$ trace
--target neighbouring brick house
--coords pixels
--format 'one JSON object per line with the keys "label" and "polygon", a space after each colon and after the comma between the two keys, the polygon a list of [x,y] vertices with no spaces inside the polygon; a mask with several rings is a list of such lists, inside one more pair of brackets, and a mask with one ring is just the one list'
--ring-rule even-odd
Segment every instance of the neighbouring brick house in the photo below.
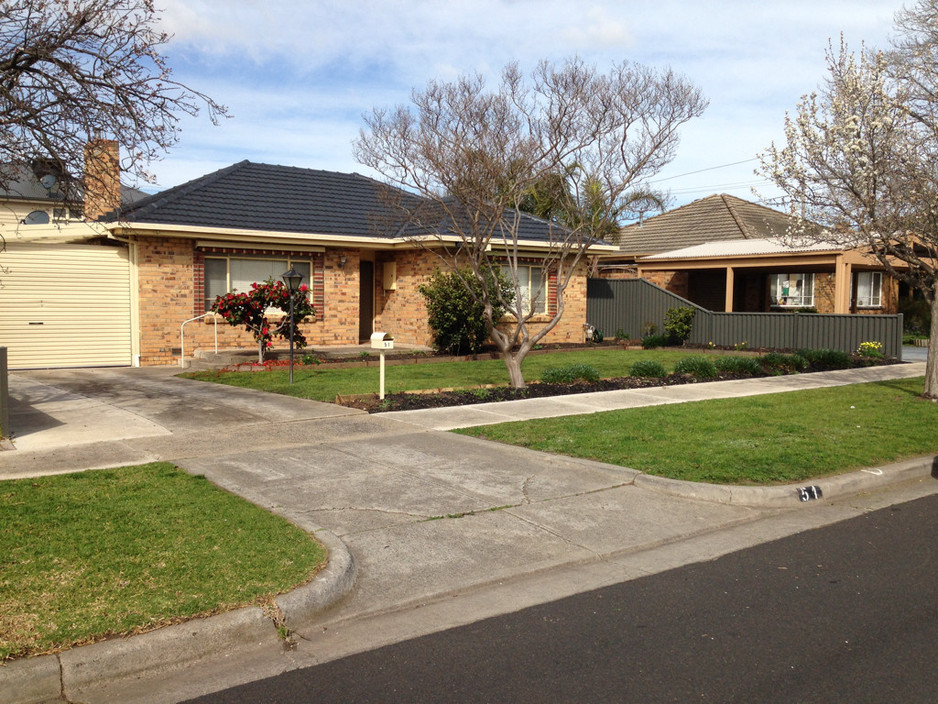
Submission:
{"label": "neighbouring brick house", "polygon": [[782,241],[790,223],[787,215],[764,206],[724,194],[707,197],[622,229],[618,253],[601,257],[598,271],[603,278],[642,278],[714,312],[765,312],[812,308],[821,313],[898,313],[900,287],[872,255],[822,244],[793,245]]}
{"label": "neighbouring brick house", "polygon": [[[11,366],[78,366],[97,364],[165,365],[179,362],[182,324],[189,320],[184,329],[186,355],[214,347],[214,315],[205,316],[216,296],[235,289],[246,290],[252,282],[278,278],[292,265],[310,287],[316,319],[302,326],[310,346],[357,345],[377,330],[389,332],[399,344],[429,345],[431,340],[424,300],[418,289],[442,265],[435,253],[401,233],[383,184],[361,175],[253,163],[244,161],[134,203],[95,222],[67,228],[51,241],[25,245],[39,261],[60,252],[74,260],[78,253],[98,260],[108,254],[129,276],[103,298],[120,302],[120,321],[112,324],[127,333],[128,347],[97,359],[92,351],[72,363],[67,341],[55,339],[52,322],[27,332],[46,335],[46,347],[58,343],[56,360],[44,362],[36,355],[12,359]],[[564,292],[565,314],[546,342],[581,342],[586,316],[586,264]],[[519,236],[519,249],[533,265],[550,247],[550,223],[525,214]],[[257,349],[251,335],[218,319],[218,348]],[[69,285],[95,288],[93,267],[71,275]],[[556,309],[556,284],[549,276],[543,321]],[[56,305],[64,311],[69,301],[64,297]],[[93,337],[96,322],[87,321]],[[0,292],[0,315],[4,304]]]}

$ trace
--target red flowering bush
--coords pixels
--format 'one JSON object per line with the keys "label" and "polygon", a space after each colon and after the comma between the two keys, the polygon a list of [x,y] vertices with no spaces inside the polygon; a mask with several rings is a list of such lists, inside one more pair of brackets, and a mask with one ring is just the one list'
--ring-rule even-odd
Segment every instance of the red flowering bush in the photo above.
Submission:
{"label": "red flowering bush", "polygon": [[[269,280],[263,283],[253,283],[249,292],[233,292],[217,297],[212,306],[212,311],[220,315],[232,326],[243,327],[253,335],[258,344],[259,363],[263,363],[266,350],[272,346],[273,336],[278,336],[288,341],[290,337],[290,292],[282,281]],[[303,283],[294,295],[294,329],[293,334],[294,344],[298,349],[306,346],[306,338],[297,326],[308,318],[315,319],[315,312],[309,299],[309,287]],[[278,309],[284,313],[278,320],[268,318],[269,309]]]}

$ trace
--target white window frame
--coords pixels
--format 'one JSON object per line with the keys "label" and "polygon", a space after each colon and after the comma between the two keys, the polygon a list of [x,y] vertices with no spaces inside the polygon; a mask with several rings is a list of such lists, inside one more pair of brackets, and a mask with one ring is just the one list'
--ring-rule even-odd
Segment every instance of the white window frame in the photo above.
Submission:
{"label": "white window frame", "polygon": [[[851,283],[856,285],[856,290],[852,291],[852,298],[855,297],[856,305],[857,308],[882,308],[882,272],[876,271],[861,271],[856,273],[856,277]],[[860,292],[864,287],[861,282],[868,277],[867,291],[869,291],[869,295],[865,297],[861,298]]]}
{"label": "white window frame", "polygon": [[[284,271],[288,271],[291,267],[308,266],[308,275],[304,274],[302,284],[306,284],[311,293],[312,287],[311,279],[314,272],[314,263],[312,259],[304,259],[289,257],[280,258],[275,256],[271,257],[253,256],[225,255],[205,254],[203,258],[203,282],[204,308],[206,312],[210,311],[215,300],[218,295],[224,295],[233,291],[231,277],[231,260],[246,261],[285,262]],[[208,260],[225,261],[225,286],[226,290],[221,293],[210,292],[208,277],[205,272],[205,265]]]}
{"label": "white window frame", "polygon": [[778,273],[769,275],[769,290],[771,305],[776,307],[789,308],[807,308],[814,307],[814,273]]}
{"label": "white window frame", "polygon": [[[526,316],[530,313],[534,315],[547,315],[548,309],[547,303],[548,295],[548,277],[541,265],[518,264],[516,268],[518,273],[517,278],[518,289],[521,295],[521,301],[515,302],[522,315]],[[502,267],[504,275],[511,280],[512,276],[511,267],[505,263]],[[540,281],[535,291],[532,282],[539,277]],[[531,302],[535,303],[533,310],[529,307]]]}

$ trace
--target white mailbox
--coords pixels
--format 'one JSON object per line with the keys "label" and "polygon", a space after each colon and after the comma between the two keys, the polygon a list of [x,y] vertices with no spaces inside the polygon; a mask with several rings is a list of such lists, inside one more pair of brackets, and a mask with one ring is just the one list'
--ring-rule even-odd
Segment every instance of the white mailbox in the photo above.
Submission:
{"label": "white mailbox", "polygon": [[383,332],[374,332],[371,336],[370,340],[372,349],[388,350],[394,348],[393,338],[389,333]]}

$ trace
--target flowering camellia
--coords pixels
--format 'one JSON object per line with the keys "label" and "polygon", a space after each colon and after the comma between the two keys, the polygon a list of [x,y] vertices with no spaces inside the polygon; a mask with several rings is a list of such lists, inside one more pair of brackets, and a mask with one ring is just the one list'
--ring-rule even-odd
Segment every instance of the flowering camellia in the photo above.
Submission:
{"label": "flowering camellia", "polygon": [[[272,347],[274,335],[286,340],[290,339],[290,292],[282,281],[268,280],[262,283],[253,283],[249,292],[233,292],[217,297],[212,306],[212,311],[222,316],[230,325],[243,328],[252,333],[258,344],[258,362],[263,363],[266,350]],[[298,325],[307,319],[315,319],[315,312],[309,299],[309,287],[303,283],[294,295],[294,328],[293,335],[294,345],[298,348],[306,347],[306,339],[303,333],[298,329]],[[275,310],[281,311],[282,315],[278,318],[276,313],[268,317]]]}

